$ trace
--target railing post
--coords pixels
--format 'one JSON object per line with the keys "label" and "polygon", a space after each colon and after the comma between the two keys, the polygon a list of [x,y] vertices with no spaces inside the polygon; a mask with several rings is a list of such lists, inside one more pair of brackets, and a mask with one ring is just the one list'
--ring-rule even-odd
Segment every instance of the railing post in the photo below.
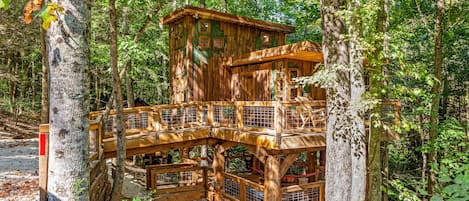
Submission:
{"label": "railing post", "polygon": [[240,201],[246,201],[246,183],[244,181],[240,180]]}
{"label": "railing post", "polygon": [[40,140],[39,143],[39,183],[40,197],[40,201],[46,201],[47,199],[47,188],[48,180],[47,182],[48,174],[48,155],[49,149],[48,151],[49,141],[49,125],[47,124],[41,124],[39,127],[39,132],[40,132],[39,136]]}
{"label": "railing post", "polygon": [[155,131],[158,136],[161,129],[161,113],[159,109],[158,108],[154,108],[153,111],[153,119],[152,117],[154,125],[153,127],[153,131]]}
{"label": "railing post", "polygon": [[196,117],[198,120],[199,125],[202,126],[204,124],[203,117],[203,104],[198,103],[197,106],[197,117]]}
{"label": "railing post", "polygon": [[209,126],[213,126],[214,114],[214,106],[212,102],[211,101],[208,105],[207,110],[207,123]]}
{"label": "railing post", "polygon": [[280,146],[281,144],[281,137],[283,130],[283,119],[284,115],[283,108],[281,102],[277,102],[274,102],[274,106],[275,110],[274,114],[275,114],[274,118],[275,130],[277,145]]}
{"label": "railing post", "polygon": [[149,112],[148,113],[148,124],[146,130],[148,131],[152,131],[154,126],[154,117],[153,113],[155,112],[151,111]]}
{"label": "railing post", "polygon": [[237,102],[239,101],[235,102],[236,109],[236,113],[237,123],[238,130],[242,130],[244,126],[243,123],[243,110],[244,102]]}

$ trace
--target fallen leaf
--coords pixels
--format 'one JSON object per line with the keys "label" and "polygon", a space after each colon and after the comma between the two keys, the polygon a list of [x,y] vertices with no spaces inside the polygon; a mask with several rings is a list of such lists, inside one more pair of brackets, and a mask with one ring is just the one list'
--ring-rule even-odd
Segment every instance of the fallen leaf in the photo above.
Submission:
{"label": "fallen leaf", "polygon": [[43,0],[31,0],[27,2],[23,10],[23,15],[24,21],[26,24],[30,24],[31,23],[33,19],[32,18],[33,14],[32,16],[33,11],[37,11],[41,9],[42,3]]}

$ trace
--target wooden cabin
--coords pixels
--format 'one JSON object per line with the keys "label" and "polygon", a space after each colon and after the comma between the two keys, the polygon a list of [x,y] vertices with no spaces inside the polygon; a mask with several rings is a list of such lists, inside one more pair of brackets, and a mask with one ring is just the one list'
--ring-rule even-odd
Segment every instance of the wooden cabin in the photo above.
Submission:
{"label": "wooden cabin", "polygon": [[226,90],[232,88],[232,69],[222,65],[222,61],[227,58],[252,52],[258,50],[280,46],[285,44],[286,34],[294,32],[295,28],[290,26],[257,20],[195,7],[186,6],[185,8],[174,12],[162,19],[163,25],[168,25],[169,29],[170,51],[169,49],[170,58],[171,102],[175,103],[193,101],[217,101],[236,100],[233,99],[231,90]]}

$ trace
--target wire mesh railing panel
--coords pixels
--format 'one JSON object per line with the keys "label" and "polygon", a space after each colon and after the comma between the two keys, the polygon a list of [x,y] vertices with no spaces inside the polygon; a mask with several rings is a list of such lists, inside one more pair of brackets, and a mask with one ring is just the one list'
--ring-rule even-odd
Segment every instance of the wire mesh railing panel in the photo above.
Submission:
{"label": "wire mesh railing panel", "polygon": [[300,191],[287,192],[282,194],[282,201],[320,201],[320,188],[318,187],[314,188],[305,189]]}
{"label": "wire mesh railing panel", "polygon": [[246,201],[264,201],[264,192],[251,187],[250,186],[246,186]]}
{"label": "wire mesh railing panel", "polygon": [[187,123],[196,123],[197,121],[197,107],[195,106],[189,106],[191,107],[186,107],[182,110],[184,110],[184,122]]}
{"label": "wire mesh railing panel", "polygon": [[127,114],[127,121],[125,122],[126,126],[126,129],[144,129],[148,127],[148,112],[143,112],[145,113],[137,113]]}
{"label": "wire mesh railing panel", "polygon": [[185,124],[196,123],[197,123],[197,107],[195,106],[190,106],[188,107],[181,108],[167,109],[162,109],[161,112],[161,117],[162,123],[163,125],[167,125],[168,127],[177,126],[184,126]]}
{"label": "wire mesh railing panel", "polygon": [[224,177],[224,191],[226,194],[231,196],[237,199],[240,199],[240,184],[234,180],[229,178]]}
{"label": "wire mesh railing panel", "polygon": [[234,106],[228,106],[218,105],[214,105],[214,115],[213,113],[214,118],[214,122],[216,123],[228,125],[235,125],[236,123],[236,107]]}
{"label": "wire mesh railing panel", "polygon": [[156,175],[156,185],[157,189],[172,188],[174,188],[182,186],[191,186],[199,184],[201,184],[203,179],[203,173],[202,169],[197,171],[185,171],[179,172],[161,173]]}
{"label": "wire mesh railing panel", "polygon": [[111,132],[113,131],[114,121],[114,117],[108,117],[108,118],[105,123],[105,132]]}
{"label": "wire mesh railing panel", "polygon": [[318,107],[299,107],[291,106],[286,108],[285,125],[285,129],[310,129],[312,128],[321,129],[326,127],[326,109]]}
{"label": "wire mesh railing panel", "polygon": [[259,128],[263,128],[274,129],[274,107],[266,106],[244,106],[243,109],[243,126],[246,127]]}

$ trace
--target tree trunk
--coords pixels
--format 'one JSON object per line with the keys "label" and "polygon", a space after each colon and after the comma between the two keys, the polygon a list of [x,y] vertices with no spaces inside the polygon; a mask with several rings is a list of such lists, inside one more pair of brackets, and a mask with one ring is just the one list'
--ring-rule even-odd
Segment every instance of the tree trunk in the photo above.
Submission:
{"label": "tree trunk", "polygon": [[50,69],[50,123],[49,148],[48,193],[48,200],[89,200],[89,166],[88,162],[89,154],[89,113],[87,99],[89,95],[87,84],[88,78],[87,73],[89,62],[89,46],[87,38],[88,24],[90,17],[88,6],[84,1],[56,0],[51,0],[50,3],[56,3],[66,11],[65,15],[59,14],[59,23],[53,22],[47,32],[46,42],[47,46],[46,50]]}
{"label": "tree trunk", "polygon": [[360,42],[361,32],[360,0],[351,0],[348,6],[351,13],[350,20],[349,32],[348,34],[350,38],[349,45],[350,79],[350,118],[352,126],[351,129],[351,163],[352,173],[351,196],[351,201],[364,201],[366,196],[366,156],[367,152],[365,143],[366,141],[366,137],[364,117],[365,112],[362,103],[363,102],[362,98],[365,92],[365,84],[363,76],[364,75],[363,60],[361,49],[361,40]]}
{"label": "tree trunk", "polygon": [[200,0],[200,6],[201,8],[205,8],[206,7],[206,3],[205,0]]}
{"label": "tree trunk", "polygon": [[40,121],[43,125],[49,123],[49,80],[47,59],[46,44],[46,40],[45,36],[46,34],[44,29],[40,28],[41,30],[40,34],[41,42],[42,63],[42,67],[41,92],[41,108]]}
{"label": "tree trunk", "polygon": [[227,5],[227,0],[222,0],[221,3],[222,12],[226,12],[225,13],[228,11],[227,7],[228,3]]}
{"label": "tree trunk", "polygon": [[[441,90],[441,85],[442,77],[441,77],[443,57],[442,56],[442,46],[443,30],[444,8],[444,0],[439,0],[436,2],[437,12],[437,16],[435,24],[435,39],[434,44],[435,48],[434,52],[435,56],[434,65],[434,76],[436,80],[432,88],[432,103],[430,121],[430,141],[434,140],[438,137],[439,117],[439,109]],[[428,196],[430,197],[434,194],[435,190],[436,180],[436,175],[433,169],[431,168],[430,169],[428,181]],[[437,163],[437,155],[436,151],[432,151],[429,155],[428,161],[429,163],[429,167],[433,167],[431,164]]]}
{"label": "tree trunk", "polygon": [[126,79],[126,85],[127,99],[128,107],[135,107],[135,99],[133,89],[132,80],[129,75],[129,73],[131,66],[131,61],[128,61],[126,64],[126,68],[127,70],[125,75]]}
{"label": "tree trunk", "polygon": [[117,153],[116,160],[116,167],[115,174],[113,180],[113,185],[111,193],[111,200],[116,201],[122,200],[121,197],[124,179],[126,151],[125,153],[125,130],[123,120],[122,96],[121,83],[119,74],[118,69],[118,60],[117,37],[117,14],[115,4],[115,0],[109,0],[110,32],[110,64],[112,71],[114,100],[116,112]]}
{"label": "tree trunk", "polygon": [[327,112],[328,114],[326,140],[327,145],[326,152],[327,157],[326,166],[326,200],[331,201],[351,200],[352,173],[351,148],[349,133],[346,129],[340,129],[350,127],[344,116],[347,112],[350,101],[350,80],[349,71],[346,69],[349,63],[348,58],[348,48],[344,38],[346,33],[344,16],[335,14],[346,6],[344,0],[321,0],[321,11],[323,35],[323,47],[324,63],[326,70],[332,74],[335,78],[334,83],[326,89],[327,97]]}
{"label": "tree trunk", "polygon": [[172,0],[172,9],[173,11],[177,10],[177,0]]}
{"label": "tree trunk", "polygon": [[[383,168],[382,164],[387,164],[387,161],[382,161],[382,159],[387,160],[387,154],[380,151],[387,152],[386,146],[381,147],[381,136],[384,131],[382,125],[381,119],[383,115],[381,111],[384,95],[380,92],[385,85],[383,81],[385,77],[384,73],[388,62],[386,58],[380,58],[381,54],[387,57],[388,43],[389,15],[389,0],[379,0],[379,6],[378,15],[376,23],[376,33],[383,33],[383,40],[376,43],[375,46],[376,50],[374,56],[378,62],[370,76],[370,94],[380,102],[372,108],[371,115],[370,138],[369,143],[368,160],[369,168],[368,181],[367,185],[369,190],[368,193],[368,200],[382,200],[383,191],[380,189],[383,183],[382,172],[386,172],[387,175],[387,167]],[[386,171],[381,170],[386,169]]]}

